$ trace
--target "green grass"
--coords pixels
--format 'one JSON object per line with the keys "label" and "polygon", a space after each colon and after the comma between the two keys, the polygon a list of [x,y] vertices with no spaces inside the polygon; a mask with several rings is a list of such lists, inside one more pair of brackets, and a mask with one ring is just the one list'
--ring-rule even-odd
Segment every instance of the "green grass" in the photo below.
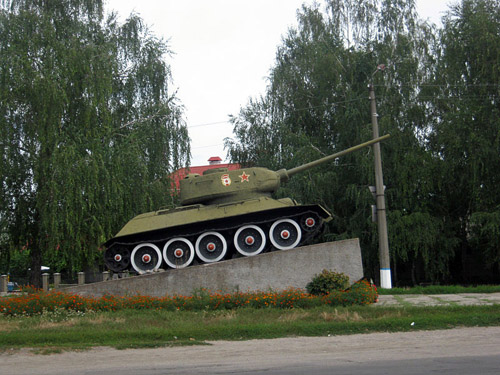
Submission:
{"label": "green grass", "polygon": [[377,332],[383,331],[388,332],[451,328],[469,326],[500,326],[500,305],[487,306],[419,307],[382,307],[360,306],[344,308],[340,307],[334,308],[325,306],[309,309],[257,309],[245,308],[233,310],[187,312],[144,310],[125,310],[114,312],[75,314],[61,311],[28,317],[0,317],[0,350],[7,350],[13,348],[35,348],[38,353],[54,353],[63,350],[79,350],[95,346],[108,346],[118,348],[144,348],[164,346],[204,344],[212,340],[242,340],[297,336],[319,336]]}
{"label": "green grass", "polygon": [[390,295],[413,294],[446,294],[469,293],[495,293],[500,292],[500,285],[490,285],[468,286],[445,286],[434,285],[430,286],[420,286],[408,288],[399,288],[385,289],[379,288],[378,291],[379,295]]}

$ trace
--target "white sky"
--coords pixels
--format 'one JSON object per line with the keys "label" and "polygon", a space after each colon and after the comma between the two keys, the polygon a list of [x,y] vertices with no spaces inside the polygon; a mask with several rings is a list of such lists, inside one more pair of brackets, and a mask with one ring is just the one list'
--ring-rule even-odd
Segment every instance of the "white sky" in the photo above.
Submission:
{"label": "white sky", "polygon": [[[107,0],[107,11],[115,10],[123,20],[133,11],[139,14],[155,35],[169,41],[170,48],[175,54],[166,60],[172,69],[173,84],[171,92],[177,89],[177,95],[185,109],[185,116],[191,140],[192,159],[191,166],[205,165],[210,156],[219,156],[224,160],[226,156],[222,139],[233,136],[232,127],[228,122],[228,115],[237,115],[241,107],[245,106],[250,98],[264,94],[270,69],[274,63],[276,49],[289,28],[297,25],[296,13],[302,4],[313,4],[311,0]],[[457,0],[417,0],[418,10],[421,17],[437,24],[448,6]]]}

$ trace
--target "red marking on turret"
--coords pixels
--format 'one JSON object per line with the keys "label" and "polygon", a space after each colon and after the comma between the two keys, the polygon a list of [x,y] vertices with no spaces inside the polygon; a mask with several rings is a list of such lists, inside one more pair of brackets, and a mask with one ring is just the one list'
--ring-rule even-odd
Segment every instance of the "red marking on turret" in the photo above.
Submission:
{"label": "red marking on turret", "polygon": [[241,182],[245,182],[243,181],[249,182],[249,175],[247,175],[243,170],[243,172],[239,177],[241,178]]}

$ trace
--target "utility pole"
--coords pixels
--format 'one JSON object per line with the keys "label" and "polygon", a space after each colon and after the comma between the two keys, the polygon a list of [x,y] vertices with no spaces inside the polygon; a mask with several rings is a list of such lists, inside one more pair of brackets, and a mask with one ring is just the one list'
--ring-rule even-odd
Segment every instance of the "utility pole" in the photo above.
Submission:
{"label": "utility pole", "polygon": [[[379,241],[380,282],[381,284],[381,288],[388,289],[392,289],[390,262],[387,230],[386,213],[385,200],[383,179],[380,146],[380,143],[375,143],[373,146],[374,155],[376,188],[376,207]],[[373,82],[369,83],[369,92],[370,106],[373,134],[373,138],[379,138],[378,119]],[[385,65],[379,65],[373,75],[385,69]]]}

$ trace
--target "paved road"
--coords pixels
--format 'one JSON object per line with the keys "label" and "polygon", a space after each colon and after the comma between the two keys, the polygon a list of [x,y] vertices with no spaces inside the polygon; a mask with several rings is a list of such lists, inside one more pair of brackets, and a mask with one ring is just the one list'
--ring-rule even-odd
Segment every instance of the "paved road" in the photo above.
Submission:
{"label": "paved road", "polygon": [[150,349],[117,350],[108,348],[98,348],[83,352],[72,352],[50,355],[35,355],[26,350],[12,354],[0,353],[0,374],[56,375],[61,374],[89,375],[194,374],[307,374],[398,374],[414,375],[435,373],[455,375],[476,374],[496,375],[500,373],[500,327],[469,328],[434,331],[419,331],[404,333],[381,333],[345,336],[292,338],[230,342],[226,341],[211,342],[207,345],[199,346]]}

